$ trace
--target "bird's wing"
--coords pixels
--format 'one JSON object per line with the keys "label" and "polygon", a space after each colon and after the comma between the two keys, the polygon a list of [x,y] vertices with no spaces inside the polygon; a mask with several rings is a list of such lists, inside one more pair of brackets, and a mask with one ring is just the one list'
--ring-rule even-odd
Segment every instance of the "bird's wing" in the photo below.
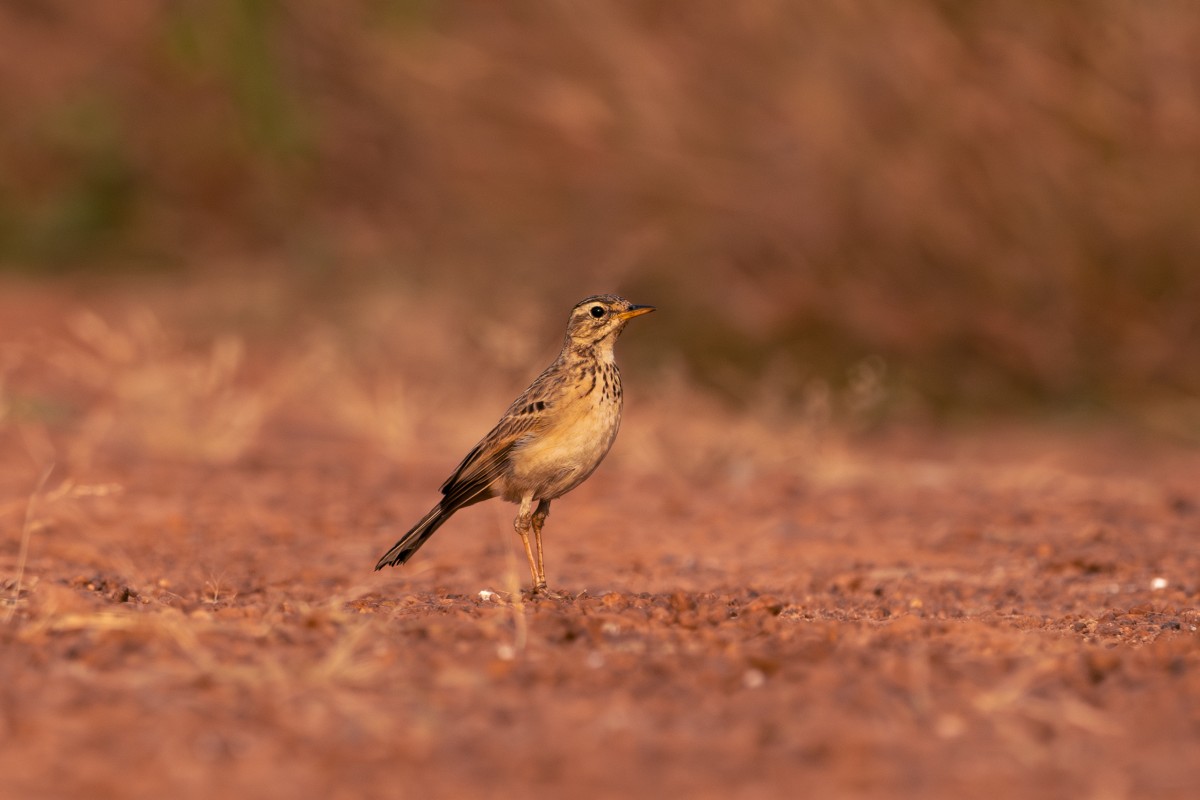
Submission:
{"label": "bird's wing", "polygon": [[444,496],[441,506],[450,509],[457,509],[491,496],[489,490],[492,485],[504,472],[507,467],[507,459],[513,443],[497,448],[490,445],[486,438],[473,448],[456,470],[443,484],[440,490]]}
{"label": "bird's wing", "polygon": [[545,429],[559,392],[553,382],[545,380],[549,371],[541,376],[514,402],[492,430],[471,450],[440,489],[445,498],[443,504],[457,508],[491,495],[486,494],[489,488],[507,470],[509,454],[522,440]]}

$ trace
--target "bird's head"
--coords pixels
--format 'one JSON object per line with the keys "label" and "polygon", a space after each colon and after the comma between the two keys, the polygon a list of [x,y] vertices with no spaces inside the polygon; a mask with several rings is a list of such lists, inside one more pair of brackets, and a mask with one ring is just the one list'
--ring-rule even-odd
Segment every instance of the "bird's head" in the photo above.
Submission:
{"label": "bird's head", "polygon": [[578,348],[588,348],[604,342],[612,343],[617,338],[627,321],[631,318],[655,311],[655,307],[647,305],[635,305],[621,297],[614,295],[597,295],[589,297],[575,305],[570,314],[567,329],[566,338],[568,345]]}

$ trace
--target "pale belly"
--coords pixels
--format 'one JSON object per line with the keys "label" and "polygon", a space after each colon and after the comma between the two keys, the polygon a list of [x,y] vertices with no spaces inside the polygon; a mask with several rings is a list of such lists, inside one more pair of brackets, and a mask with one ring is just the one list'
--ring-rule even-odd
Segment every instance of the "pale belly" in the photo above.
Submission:
{"label": "pale belly", "polygon": [[580,402],[578,408],[558,419],[554,427],[521,444],[511,457],[511,467],[505,483],[503,495],[508,501],[519,502],[529,491],[537,500],[552,500],[572,490],[588,477],[603,460],[615,440],[621,417],[621,401],[616,399],[596,404]]}

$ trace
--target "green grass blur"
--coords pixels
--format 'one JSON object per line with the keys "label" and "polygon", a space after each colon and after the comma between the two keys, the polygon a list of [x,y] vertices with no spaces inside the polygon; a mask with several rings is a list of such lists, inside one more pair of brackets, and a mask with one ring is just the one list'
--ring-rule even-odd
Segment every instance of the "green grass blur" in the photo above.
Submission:
{"label": "green grass blur", "polygon": [[40,275],[65,271],[204,270],[259,259],[295,279],[347,286],[392,279],[406,290],[455,289],[480,304],[556,302],[612,287],[664,308],[655,323],[693,375],[737,397],[748,377],[799,403],[817,386],[938,417],[974,410],[1154,408],[1196,435],[1200,366],[1200,8],[1188,3],[789,2],[449,3],[355,0],[336,4],[274,0],[128,0],[114,5],[48,0],[0,6],[0,260],[4,269]]}

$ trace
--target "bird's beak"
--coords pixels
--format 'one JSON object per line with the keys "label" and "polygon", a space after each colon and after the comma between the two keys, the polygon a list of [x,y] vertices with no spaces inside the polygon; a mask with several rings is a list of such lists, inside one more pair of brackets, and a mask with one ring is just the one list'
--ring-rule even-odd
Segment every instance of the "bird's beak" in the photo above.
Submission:
{"label": "bird's beak", "polygon": [[632,305],[627,310],[614,314],[618,319],[623,321],[634,317],[639,316],[655,311],[657,307],[649,305]]}

